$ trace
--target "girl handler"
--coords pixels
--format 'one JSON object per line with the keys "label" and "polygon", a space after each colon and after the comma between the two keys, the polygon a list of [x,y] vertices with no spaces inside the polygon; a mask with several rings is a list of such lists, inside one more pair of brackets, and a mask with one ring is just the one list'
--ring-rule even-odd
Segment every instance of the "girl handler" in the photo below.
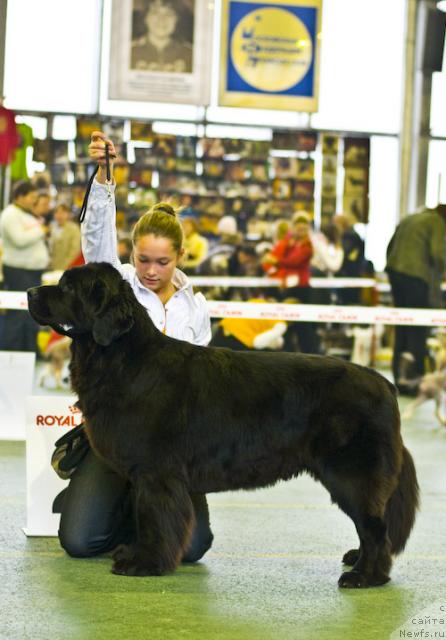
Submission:
{"label": "girl handler", "polygon": [[[100,165],[90,192],[87,211],[82,227],[82,249],[86,262],[110,262],[131,285],[138,300],[146,309],[156,327],[167,335],[199,345],[207,345],[211,338],[210,322],[205,299],[200,293],[194,294],[187,277],[176,267],[184,252],[182,228],[173,208],[168,203],[158,203],[140,218],[133,230],[133,264],[120,264],[118,259],[115,220],[114,184],[106,184],[105,155],[105,144],[109,145],[110,164],[112,178],[113,159],[116,155],[113,143],[100,132],[93,132],[89,149],[89,157]],[[87,557],[110,551],[119,544],[131,542],[133,521],[131,497],[128,483],[89,451],[72,476],[63,501],[59,534],[61,545],[72,556]],[[196,526],[190,546],[182,561],[195,563],[210,548],[213,537],[209,524],[208,506],[205,495],[191,495],[196,517]]]}

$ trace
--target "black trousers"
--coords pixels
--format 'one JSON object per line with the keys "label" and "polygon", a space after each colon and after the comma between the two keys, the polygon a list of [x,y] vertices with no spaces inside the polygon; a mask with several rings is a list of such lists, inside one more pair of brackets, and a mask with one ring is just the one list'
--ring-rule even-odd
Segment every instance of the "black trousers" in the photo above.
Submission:
{"label": "black trousers", "polygon": [[[90,557],[111,551],[118,545],[131,543],[134,537],[135,527],[130,486],[128,482],[105,464],[90,450],[77,468],[63,496],[59,534],[60,544],[71,557]],[[183,558],[183,562],[197,562],[212,545],[213,535],[210,528],[208,507],[205,495],[192,494],[191,498],[195,511],[196,525],[189,548]]]}
{"label": "black trousers", "polygon": [[[3,326],[3,331],[0,337],[0,349],[10,351],[28,351],[35,352],[37,349],[37,335],[39,326],[26,310],[8,310],[5,315]],[[40,286],[43,270],[31,270],[12,267],[3,264],[4,286],[5,290],[14,291],[26,291],[29,287]]]}
{"label": "black trousers", "polygon": [[[428,327],[418,326],[402,326],[396,325],[392,365],[392,370],[395,382],[397,382],[402,372],[400,370],[401,356],[402,352],[410,352],[414,358],[413,377],[424,376],[426,359],[428,355],[427,342],[429,331]],[[430,308],[428,285],[422,279],[397,272],[389,270],[388,275],[395,307],[418,308]]]}
{"label": "black trousers", "polygon": [[[285,341],[284,351],[294,351],[299,350],[303,353],[314,354],[318,354],[320,349],[319,338],[317,332],[317,324],[312,322],[297,321],[289,323],[284,337]],[[288,298],[296,298],[300,304],[312,304],[312,289],[309,287],[302,287],[294,287],[285,289],[281,291],[280,298],[282,302]]]}

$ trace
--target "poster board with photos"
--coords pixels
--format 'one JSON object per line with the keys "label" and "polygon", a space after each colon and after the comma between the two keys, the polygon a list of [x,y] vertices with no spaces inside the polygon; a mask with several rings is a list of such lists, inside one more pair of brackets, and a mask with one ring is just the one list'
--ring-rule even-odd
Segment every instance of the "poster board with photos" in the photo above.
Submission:
{"label": "poster board with photos", "polygon": [[223,106],[316,112],[318,107],[319,61],[320,57],[322,0],[273,0],[260,4],[255,0],[222,0],[221,50],[220,54],[221,66],[219,92],[219,104]]}
{"label": "poster board with photos", "polygon": [[340,137],[330,134],[323,134],[321,139],[322,161],[321,198],[321,219],[322,225],[336,213],[337,199],[338,160],[339,146]]}
{"label": "poster board with photos", "polygon": [[370,139],[365,137],[346,137],[344,140],[344,180],[343,203],[343,212],[354,217],[359,223],[367,223],[369,214],[369,176],[370,154]]}
{"label": "poster board with photos", "polygon": [[211,61],[212,41],[213,5],[205,0],[113,0],[112,4],[108,98],[112,100],[120,100],[205,105],[209,103],[210,94]]}

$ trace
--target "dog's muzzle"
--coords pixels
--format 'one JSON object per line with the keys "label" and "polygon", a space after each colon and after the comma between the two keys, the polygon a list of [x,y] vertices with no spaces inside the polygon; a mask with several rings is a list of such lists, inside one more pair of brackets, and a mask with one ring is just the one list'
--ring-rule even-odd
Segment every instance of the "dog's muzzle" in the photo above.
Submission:
{"label": "dog's muzzle", "polygon": [[58,333],[72,338],[87,333],[85,329],[80,330],[73,326],[74,325],[56,323],[49,319],[44,317],[39,311],[38,307],[39,303],[39,291],[40,287],[34,287],[27,290],[28,306],[29,312],[36,322],[42,325],[47,325],[53,328]]}

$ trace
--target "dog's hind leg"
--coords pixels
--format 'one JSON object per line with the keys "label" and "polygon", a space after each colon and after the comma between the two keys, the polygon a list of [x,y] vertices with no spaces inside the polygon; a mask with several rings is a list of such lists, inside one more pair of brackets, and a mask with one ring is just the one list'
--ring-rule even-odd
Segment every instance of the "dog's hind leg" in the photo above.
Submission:
{"label": "dog's hind leg", "polygon": [[436,417],[443,426],[446,426],[446,420],[443,416],[441,410],[442,398],[442,394],[440,390],[436,395],[435,398],[435,415]]}
{"label": "dog's hind leg", "polygon": [[407,420],[411,419],[415,411],[418,407],[430,398],[424,394],[420,394],[415,400],[409,403],[401,415],[402,420]]}
{"label": "dog's hind leg", "polygon": [[129,546],[123,545],[114,551],[112,572],[121,575],[162,575],[175,569],[180,562],[184,552],[188,546],[195,521],[193,505],[185,483],[178,473],[166,474],[162,476],[154,476],[148,473],[136,473],[132,479],[136,525],[136,541]]}
{"label": "dog's hind leg", "polygon": [[361,514],[353,519],[360,539],[360,550],[352,550],[345,555],[344,559],[354,563],[351,570],[343,573],[338,581],[339,587],[350,588],[366,587],[382,585],[389,581],[389,573],[391,566],[390,543],[387,534],[387,527],[382,517],[365,514]]}
{"label": "dog's hind leg", "polygon": [[343,479],[338,475],[327,474],[322,482],[329,491],[333,500],[354,522],[360,541],[360,549],[352,549],[344,555],[343,562],[353,566],[351,570],[343,573],[339,579],[338,586],[345,588],[357,588],[382,585],[388,582],[391,564],[390,543],[387,532],[387,526],[384,520],[384,513],[386,500],[379,499],[381,493],[387,495],[388,491],[384,482],[382,487],[375,485],[372,492],[365,489],[359,479]]}

